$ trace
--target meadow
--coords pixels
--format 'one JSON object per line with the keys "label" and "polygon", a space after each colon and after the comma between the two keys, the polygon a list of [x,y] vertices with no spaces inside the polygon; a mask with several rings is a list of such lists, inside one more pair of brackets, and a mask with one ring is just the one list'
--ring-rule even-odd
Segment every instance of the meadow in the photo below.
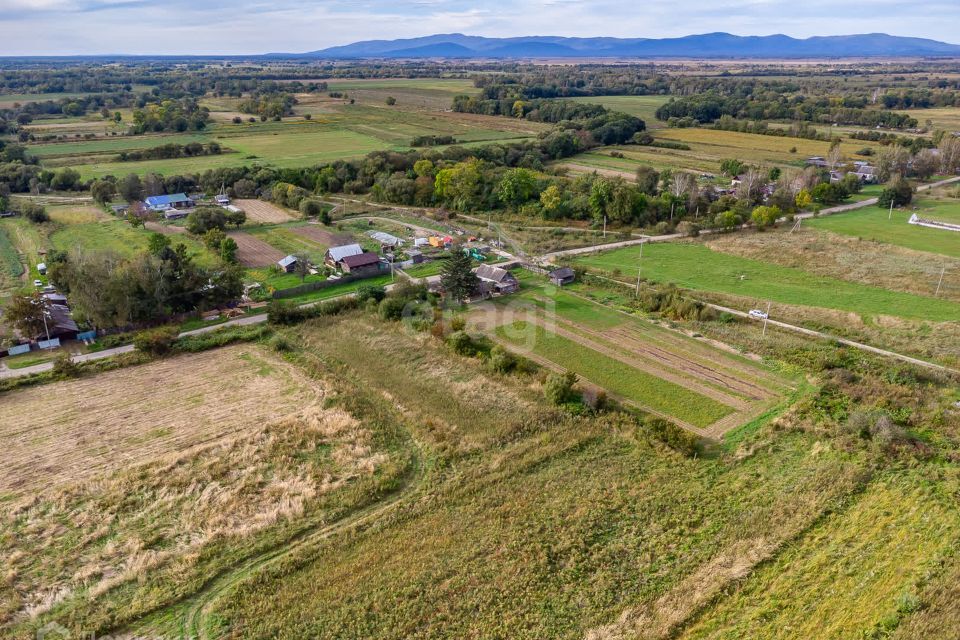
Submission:
{"label": "meadow", "polygon": [[[867,207],[838,215],[812,219],[803,223],[815,228],[879,243],[895,245],[927,253],[960,258],[960,233],[908,224],[908,220],[912,214],[948,222],[960,223],[960,202],[938,202],[921,198],[915,205],[918,209],[895,209],[892,213],[880,207]],[[936,261],[936,256],[930,255],[928,259]]]}
{"label": "meadow", "polygon": [[641,96],[600,96],[576,97],[571,99],[576,102],[602,105],[610,110],[629,114],[641,118],[645,122],[647,129],[660,129],[666,127],[666,123],[656,119],[655,114],[657,108],[669,101],[670,96],[652,95],[645,95]]}
{"label": "meadow", "polygon": [[0,296],[5,296],[22,285],[21,277],[24,271],[23,265],[18,252],[3,228],[0,228]]}
{"label": "meadow", "polygon": [[[605,147],[566,159],[560,163],[580,171],[593,169],[621,172],[631,177],[639,165],[649,165],[659,170],[672,169],[718,174],[720,161],[733,157],[744,162],[768,167],[797,168],[802,167],[807,157],[828,154],[829,142],[717,130],[708,128],[666,128],[655,131],[657,140],[687,144],[691,149],[684,150],[632,145]],[[855,140],[846,140],[840,144],[845,157],[858,158],[857,151],[874,144]],[[611,152],[622,154],[623,158],[610,156]]]}
{"label": "meadow", "polygon": [[687,289],[732,295],[750,302],[751,308],[765,307],[768,300],[785,304],[843,310],[860,314],[898,316],[917,319],[951,321],[960,316],[960,303],[893,291],[812,273],[798,268],[782,266],[714,251],[701,243],[692,242],[651,243],[643,247],[642,263],[639,246],[631,246],[575,259],[576,264],[634,282],[638,268],[643,277],[654,282],[672,283]]}

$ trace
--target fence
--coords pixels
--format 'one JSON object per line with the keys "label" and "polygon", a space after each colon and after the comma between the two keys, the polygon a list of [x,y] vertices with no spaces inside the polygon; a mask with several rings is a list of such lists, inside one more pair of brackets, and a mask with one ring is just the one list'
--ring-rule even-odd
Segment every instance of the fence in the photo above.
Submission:
{"label": "fence", "polygon": [[380,273],[370,275],[366,274],[360,275],[346,275],[334,280],[326,280],[306,283],[295,287],[273,291],[272,299],[278,299],[294,297],[302,295],[311,292],[374,277]]}

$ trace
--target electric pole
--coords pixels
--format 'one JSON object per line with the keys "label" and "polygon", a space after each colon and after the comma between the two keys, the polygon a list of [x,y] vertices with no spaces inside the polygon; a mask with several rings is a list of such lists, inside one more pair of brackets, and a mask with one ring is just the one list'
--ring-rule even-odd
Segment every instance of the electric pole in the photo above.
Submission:
{"label": "electric pole", "polygon": [[642,269],[642,252],[644,243],[642,241],[639,246],[640,246],[640,253],[639,258],[640,256],[641,263],[638,267],[638,275],[636,287],[636,291],[635,296],[639,298],[639,292],[641,279]]}
{"label": "electric pole", "polygon": [[765,334],[771,306],[771,302],[769,301],[768,301],[766,314],[764,318],[763,330],[762,331],[762,337],[765,337]]}
{"label": "electric pole", "polygon": [[938,297],[941,287],[946,267],[944,266],[941,271],[941,272],[936,290],[935,295],[934,297]]}
{"label": "electric pole", "polygon": [[890,206],[888,216],[888,221],[892,219],[892,212],[894,204],[894,200],[895,199],[891,198]]}

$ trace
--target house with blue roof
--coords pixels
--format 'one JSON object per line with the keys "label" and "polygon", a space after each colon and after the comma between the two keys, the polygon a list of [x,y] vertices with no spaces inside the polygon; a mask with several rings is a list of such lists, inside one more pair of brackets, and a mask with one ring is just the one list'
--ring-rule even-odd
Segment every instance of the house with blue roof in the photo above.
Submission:
{"label": "house with blue roof", "polygon": [[172,209],[176,210],[180,210],[192,208],[195,204],[193,200],[184,193],[178,193],[176,194],[170,194],[150,196],[145,199],[145,204],[151,211],[158,212],[167,212]]}

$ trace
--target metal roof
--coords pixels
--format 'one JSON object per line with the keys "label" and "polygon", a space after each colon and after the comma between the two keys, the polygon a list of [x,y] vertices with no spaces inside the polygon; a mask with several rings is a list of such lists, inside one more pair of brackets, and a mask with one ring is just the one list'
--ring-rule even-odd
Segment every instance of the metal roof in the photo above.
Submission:
{"label": "metal roof", "polygon": [[145,201],[148,206],[160,206],[186,202],[190,201],[190,199],[185,193],[178,193],[176,194],[172,194],[151,196],[146,198]]}
{"label": "metal roof", "polygon": [[334,262],[339,262],[347,257],[361,254],[363,251],[362,247],[358,244],[351,244],[336,247],[332,247],[328,250],[328,254]]}
{"label": "metal roof", "polygon": [[395,246],[401,244],[403,241],[399,238],[391,234],[381,231],[369,231],[368,234],[372,239],[376,240],[382,244],[391,245]]}
{"label": "metal roof", "polygon": [[289,255],[278,261],[279,266],[285,267],[289,266],[297,262],[297,258],[293,255]]}
{"label": "metal roof", "polygon": [[355,255],[348,256],[343,259],[343,263],[352,269],[354,268],[371,265],[379,263],[380,259],[377,254],[370,252],[366,252]]}
{"label": "metal roof", "polygon": [[475,272],[479,279],[501,283],[505,280],[515,278],[507,270],[491,265],[480,265]]}

